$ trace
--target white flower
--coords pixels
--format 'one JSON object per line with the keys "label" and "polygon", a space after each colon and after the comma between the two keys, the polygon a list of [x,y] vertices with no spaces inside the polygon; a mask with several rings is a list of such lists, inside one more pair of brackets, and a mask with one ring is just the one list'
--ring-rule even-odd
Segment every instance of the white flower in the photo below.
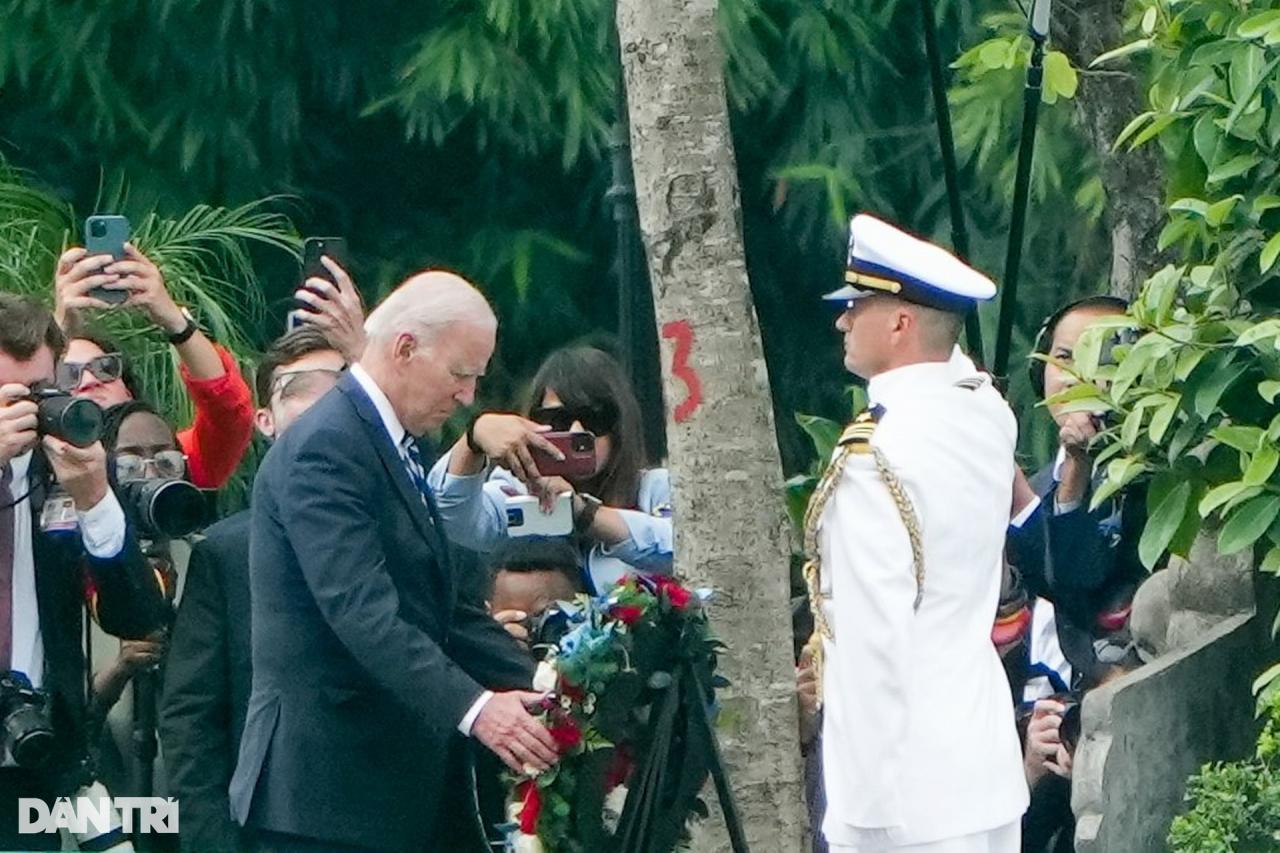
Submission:
{"label": "white flower", "polygon": [[568,695],[560,697],[560,705],[563,710],[568,711],[572,709],[572,700]]}
{"label": "white flower", "polygon": [[544,849],[542,844],[538,836],[522,833],[516,837],[514,848],[515,853],[543,853]]}
{"label": "white flower", "polygon": [[620,784],[607,794],[603,806],[603,815],[602,822],[606,830],[611,834],[616,832],[624,808],[628,790],[626,786]]}
{"label": "white flower", "polygon": [[548,662],[544,660],[538,664],[533,680],[532,685],[534,691],[544,693],[549,692],[555,689],[557,682],[557,673],[554,667]]}
{"label": "white flower", "polygon": [[585,698],[583,705],[583,710],[586,714],[590,714],[594,713],[596,702],[596,697],[594,693],[589,693]]}

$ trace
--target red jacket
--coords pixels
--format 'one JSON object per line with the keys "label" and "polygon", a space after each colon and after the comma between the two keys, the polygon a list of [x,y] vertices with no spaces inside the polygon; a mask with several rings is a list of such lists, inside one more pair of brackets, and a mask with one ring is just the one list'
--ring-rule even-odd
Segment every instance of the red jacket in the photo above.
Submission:
{"label": "red jacket", "polygon": [[179,371],[195,408],[195,419],[192,426],[178,433],[179,444],[188,458],[189,473],[193,483],[200,488],[215,489],[225,484],[237,467],[251,441],[253,428],[253,412],[252,395],[234,359],[226,350],[219,346],[217,350],[225,370],[224,376],[206,380],[193,379],[184,364]]}

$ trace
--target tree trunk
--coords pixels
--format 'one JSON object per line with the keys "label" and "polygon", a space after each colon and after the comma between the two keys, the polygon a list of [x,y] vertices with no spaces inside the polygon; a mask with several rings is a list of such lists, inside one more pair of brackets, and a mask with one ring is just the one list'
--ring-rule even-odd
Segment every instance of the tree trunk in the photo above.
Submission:
{"label": "tree trunk", "polygon": [[[711,610],[715,631],[731,648],[721,663],[733,685],[722,692],[718,727],[729,776],[753,851],[799,851],[804,834],[804,817],[788,587],[789,546],[782,499],[782,475],[764,359],[746,273],[737,182],[716,25],[716,0],[617,0],[617,19],[629,108],[631,144],[639,215],[663,348],[670,459],[676,505],[677,572],[717,591]],[[700,850],[728,849],[724,827],[707,822],[697,833]]]}
{"label": "tree trunk", "polygon": [[1102,179],[1107,195],[1108,218],[1112,241],[1111,293],[1132,300],[1141,284],[1161,262],[1156,242],[1166,219],[1163,191],[1164,185],[1159,147],[1151,143],[1131,152],[1124,148],[1113,152],[1113,143],[1128,123],[1143,111],[1138,79],[1122,65],[1112,64],[1094,70],[1087,67],[1097,56],[1123,44],[1127,38],[1122,28],[1125,0],[1061,0],[1055,7],[1055,43],[1081,71],[1079,91],[1075,99],[1084,125],[1100,161]]}

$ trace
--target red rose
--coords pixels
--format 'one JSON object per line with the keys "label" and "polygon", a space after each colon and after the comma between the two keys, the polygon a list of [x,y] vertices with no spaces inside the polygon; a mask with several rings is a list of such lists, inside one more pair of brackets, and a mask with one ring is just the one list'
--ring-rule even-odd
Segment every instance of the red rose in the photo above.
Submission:
{"label": "red rose", "polygon": [[643,615],[643,608],[633,605],[615,605],[610,612],[612,616],[627,625],[632,625],[640,620]]}
{"label": "red rose", "polygon": [[629,750],[623,745],[619,745],[615,750],[609,767],[606,773],[604,787],[606,792],[611,791],[619,785],[625,783],[633,768],[633,763]]}
{"label": "red rose", "polygon": [[582,740],[581,731],[572,719],[566,718],[548,730],[562,752],[566,752],[576,747]]}
{"label": "red rose", "polygon": [[656,579],[657,588],[660,592],[665,591],[668,599],[673,607],[678,610],[683,610],[687,608],[692,598],[690,591],[673,579],[665,576],[661,576]]}
{"label": "red rose", "polygon": [[542,805],[540,791],[537,785],[532,779],[523,784],[525,788],[523,801],[520,813],[520,829],[523,834],[536,834],[536,828]]}

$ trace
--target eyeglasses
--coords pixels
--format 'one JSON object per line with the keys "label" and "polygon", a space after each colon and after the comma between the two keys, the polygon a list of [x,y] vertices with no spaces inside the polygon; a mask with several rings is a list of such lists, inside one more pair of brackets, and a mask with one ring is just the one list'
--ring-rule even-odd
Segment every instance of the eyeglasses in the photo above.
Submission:
{"label": "eyeglasses", "polygon": [[123,369],[123,358],[121,353],[110,353],[90,359],[86,362],[63,362],[58,366],[57,379],[59,386],[64,390],[70,391],[79,386],[86,370],[103,383],[108,383],[121,378]]}
{"label": "eyeglasses", "polygon": [[126,453],[115,456],[114,462],[117,482],[124,482],[148,478],[148,468],[152,472],[152,476],[162,479],[177,479],[185,476],[187,464],[187,456],[179,450],[158,451],[152,458]]}
{"label": "eyeglasses", "polygon": [[322,368],[277,373],[273,381],[272,396],[282,400],[299,396],[319,396],[334,387],[342,375],[342,371]]}
{"label": "eyeglasses", "polygon": [[535,408],[531,411],[529,417],[534,422],[549,426],[554,430],[562,432],[569,431],[575,422],[580,423],[582,427],[598,436],[612,433],[618,421],[616,409],[606,406],[547,406]]}

